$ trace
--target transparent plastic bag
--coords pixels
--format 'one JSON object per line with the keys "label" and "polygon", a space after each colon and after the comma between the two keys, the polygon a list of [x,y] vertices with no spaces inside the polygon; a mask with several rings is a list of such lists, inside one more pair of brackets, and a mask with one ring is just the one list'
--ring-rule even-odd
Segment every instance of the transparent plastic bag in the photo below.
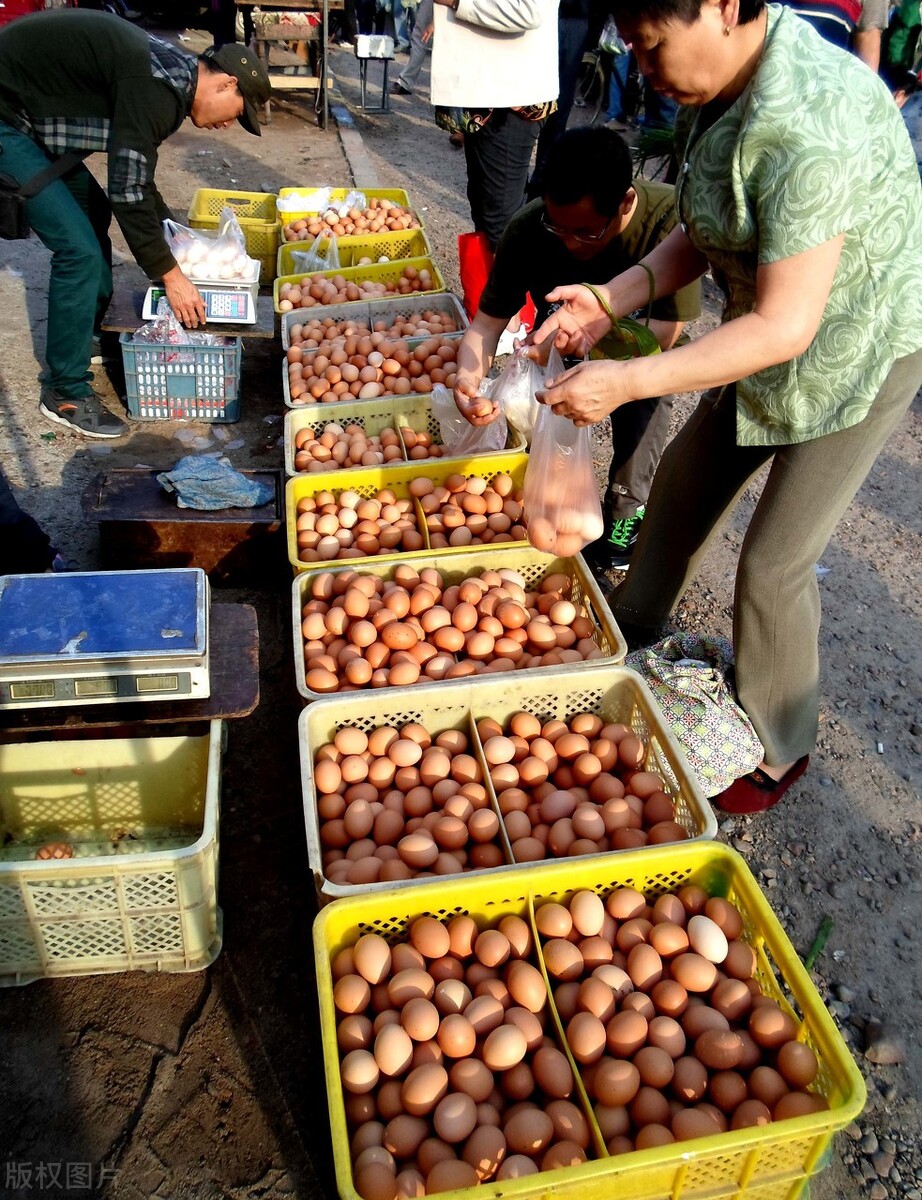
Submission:
{"label": "transparent plastic bag", "polygon": [[609,16],[606,20],[601,33],[598,44],[601,49],[613,55],[620,55],[628,52],[628,47],[620,35],[613,17]]}
{"label": "transparent plastic bag", "polygon": [[320,188],[293,192],[277,199],[277,209],[280,214],[300,212],[318,214],[334,211],[338,217],[347,214],[350,208],[364,209],[368,206],[365,194],[357,189],[351,190],[343,200],[331,200],[333,187]]}
{"label": "transparent plastic bag", "polygon": [[309,273],[317,271],[339,270],[341,265],[336,236],[332,235],[328,237],[320,234],[314,240],[309,250],[301,251],[292,250],[291,255],[295,273]]}
{"label": "transparent plastic bag", "polygon": [[[603,516],[593,467],[589,426],[577,426],[567,418],[556,415],[549,406],[540,404],[523,487],[523,504],[527,525],[528,542],[538,551],[566,558],[572,557],[603,534]],[[563,364],[556,350],[552,350],[545,373],[549,379],[563,373]]]}
{"label": "transparent plastic bag", "polygon": [[472,455],[505,449],[508,434],[506,418],[501,410],[496,420],[481,426],[472,426],[458,410],[451,390],[441,384],[435,384],[432,389],[431,398],[432,411],[439,423],[440,439],[447,454],[454,456]]}
{"label": "transparent plastic bag", "polygon": [[167,219],[163,223],[164,234],[168,245],[183,273],[193,281],[241,283],[257,282],[261,264],[246,254],[245,236],[233,210],[227,205],[221,212],[218,230],[213,231],[192,229]]}
{"label": "transparent plastic bag", "polygon": [[509,358],[498,377],[482,384],[480,391],[490,399],[498,402],[508,419],[524,436],[527,443],[531,443],[540,406],[534,394],[543,387],[545,372],[540,365],[527,356],[519,347]]}

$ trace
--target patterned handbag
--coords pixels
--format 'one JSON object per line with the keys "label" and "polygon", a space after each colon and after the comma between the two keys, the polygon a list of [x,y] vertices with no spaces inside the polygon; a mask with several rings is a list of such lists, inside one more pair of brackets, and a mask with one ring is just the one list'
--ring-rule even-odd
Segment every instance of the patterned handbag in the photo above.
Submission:
{"label": "patterned handbag", "polygon": [[628,655],[625,664],[642,675],[652,691],[707,796],[717,795],[739,778],[753,770],[764,758],[764,749],[749,719],[737,702],[733,682],[733,651],[731,643],[723,637],[676,633],[656,644]]}

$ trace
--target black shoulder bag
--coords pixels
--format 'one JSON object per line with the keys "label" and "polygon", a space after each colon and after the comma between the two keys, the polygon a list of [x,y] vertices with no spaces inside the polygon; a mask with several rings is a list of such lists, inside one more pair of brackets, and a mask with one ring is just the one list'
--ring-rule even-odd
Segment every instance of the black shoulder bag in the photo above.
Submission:
{"label": "black shoulder bag", "polygon": [[61,156],[23,185],[9,175],[0,173],[0,238],[8,240],[29,238],[31,230],[26,212],[26,201],[36,195],[51,182],[60,177],[86,158],[88,152],[71,152]]}

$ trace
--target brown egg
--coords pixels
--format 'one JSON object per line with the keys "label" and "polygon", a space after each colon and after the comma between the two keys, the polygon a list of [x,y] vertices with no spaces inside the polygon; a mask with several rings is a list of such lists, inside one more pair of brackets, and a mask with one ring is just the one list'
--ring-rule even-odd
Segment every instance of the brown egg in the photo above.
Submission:
{"label": "brown egg", "polygon": [[349,1092],[356,1094],[363,1094],[372,1090],[378,1082],[380,1071],[373,1054],[364,1049],[357,1049],[349,1052],[343,1059],[340,1068],[343,1086]]}
{"label": "brown egg", "polygon": [[452,1191],[474,1187],[479,1183],[479,1178],[474,1168],[465,1161],[451,1158],[438,1161],[426,1175],[426,1195],[447,1191]]}
{"label": "brown egg", "polygon": [[772,1117],[770,1109],[760,1101],[752,1099],[747,1099],[740,1104],[733,1114],[731,1120],[731,1130],[746,1128],[759,1127],[771,1123]]}
{"label": "brown egg", "polygon": [[693,952],[688,952],[679,955],[670,962],[670,970],[673,978],[689,992],[696,993],[703,993],[709,991],[714,985],[717,979],[717,968],[712,962]]}
{"label": "brown egg", "polygon": [[633,1062],[637,1068],[643,1085],[654,1087],[662,1090],[667,1086],[673,1077],[674,1071],[674,1060],[665,1050],[653,1045],[648,1045],[643,1047],[634,1055]]}
{"label": "brown egg", "polygon": [[778,1049],[786,1042],[795,1040],[798,1030],[797,1024],[792,1017],[772,1001],[753,1008],[748,1021],[748,1031],[759,1046],[765,1049]]}
{"label": "brown egg", "polygon": [[692,1107],[680,1110],[671,1119],[671,1130],[677,1142],[715,1135],[721,1133],[720,1126],[711,1113],[701,1108]]}
{"label": "brown egg", "polygon": [[657,1015],[649,1024],[647,1037],[648,1045],[657,1047],[667,1052],[673,1060],[683,1055],[686,1047],[686,1035],[679,1022],[669,1016]]}
{"label": "brown egg", "polygon": [[[647,992],[662,978],[664,969],[661,957],[651,945],[640,943],[630,949],[627,956],[626,969],[635,987]],[[679,979],[686,986],[683,980]]]}
{"label": "brown egg", "polygon": [[523,960],[516,960],[510,964],[506,978],[507,985],[515,1003],[533,1013],[541,1012],[545,1007],[547,999],[544,978],[538,969]]}
{"label": "brown egg", "polygon": [[640,1013],[630,1009],[624,1009],[609,1020],[606,1030],[606,1043],[610,1052],[617,1058],[631,1058],[645,1044],[648,1031],[648,1022]]}
{"label": "brown egg", "polygon": [[566,1027],[567,1042],[576,1061],[583,1064],[593,1063],[600,1059],[606,1047],[606,1027],[598,1017],[586,1011],[580,1011],[575,1014]]}
{"label": "brown egg", "polygon": [[739,911],[728,901],[720,897],[712,897],[705,904],[704,915],[708,917],[718,925],[729,940],[738,939],[743,931],[743,922]]}
{"label": "brown egg", "polygon": [[449,1081],[447,1071],[440,1064],[430,1063],[412,1070],[403,1082],[400,1093],[401,1099],[407,1112],[415,1116],[423,1116],[434,1110],[439,1101],[447,1094]]}
{"label": "brown egg", "polygon": [[422,916],[415,919],[410,926],[409,931],[410,942],[425,959],[437,959],[449,953],[451,941],[447,927],[433,917],[427,916]]}
{"label": "brown egg", "polygon": [[706,1093],[708,1081],[708,1071],[699,1060],[693,1056],[683,1056],[676,1060],[671,1086],[672,1093],[684,1104],[692,1104],[702,1099]]}
{"label": "brown egg", "polygon": [[389,1077],[399,1075],[406,1071],[410,1065],[413,1055],[413,1042],[400,1024],[386,1024],[377,1034],[374,1044],[374,1057],[382,1075]]}
{"label": "brown egg", "polygon": [[409,1000],[400,1011],[400,1020],[402,1025],[412,1039],[417,1042],[427,1042],[435,1037],[440,1024],[440,1016],[437,1008],[430,1000],[424,997],[416,997]]}
{"label": "brown egg", "polygon": [[781,1045],[776,1054],[776,1067],[792,1089],[804,1091],[813,1083],[817,1076],[819,1068],[818,1060],[810,1047],[801,1042],[792,1040]]}
{"label": "brown egg", "polygon": [[709,1069],[718,1071],[732,1069],[739,1064],[742,1054],[742,1045],[736,1032],[729,1030],[711,1029],[703,1032],[694,1041],[694,1055]]}
{"label": "brown egg", "polygon": [[670,1120],[671,1114],[670,1103],[666,1096],[656,1088],[642,1085],[628,1107],[633,1121],[638,1126],[645,1126],[651,1124],[667,1125]]}
{"label": "brown egg", "polygon": [[464,1014],[473,1026],[478,1037],[483,1038],[503,1023],[505,1011],[503,1003],[494,996],[481,994],[474,998],[465,1010]]}
{"label": "brown egg", "polygon": [[543,947],[543,954],[547,971],[552,978],[563,981],[578,979],[582,975],[584,966],[582,955],[578,947],[563,938],[556,937],[549,940]]}
{"label": "brown egg", "polygon": [[492,1072],[477,1058],[469,1057],[453,1062],[449,1068],[450,1084],[453,1090],[466,1093],[478,1104],[485,1102],[493,1092],[494,1080]]}
{"label": "brown egg", "polygon": [[390,945],[379,935],[370,933],[360,936],[353,948],[353,958],[356,970],[369,984],[376,984],[382,982],[390,972],[392,959]]}
{"label": "brown egg", "polygon": [[482,1182],[493,1178],[506,1156],[507,1150],[506,1137],[499,1128],[481,1125],[472,1132],[462,1151],[462,1159],[475,1170],[478,1181]]}
{"label": "brown egg", "polygon": [[354,1174],[355,1190],[363,1200],[397,1200],[397,1187],[396,1174],[387,1164],[378,1162],[369,1162]]}
{"label": "brown egg", "polygon": [[803,1091],[791,1091],[780,1098],[772,1111],[773,1121],[779,1121],[805,1115],[828,1111],[829,1105],[825,1098],[815,1093]]}
{"label": "brown egg", "polygon": [[527,1049],[527,1040],[521,1029],[514,1025],[502,1025],[490,1032],[484,1041],[481,1053],[485,1065],[493,1071],[506,1071],[523,1059]]}
{"label": "brown egg", "polygon": [[575,1083],[569,1060],[563,1052],[550,1045],[545,1045],[536,1051],[532,1060],[532,1068],[537,1084],[548,1097],[559,1099],[566,1099],[572,1094]]}
{"label": "brown egg", "polygon": [[509,1149],[515,1153],[523,1153],[532,1156],[544,1149],[549,1145],[554,1135],[553,1121],[546,1113],[532,1104],[521,1108],[506,1120],[503,1126],[503,1131]]}

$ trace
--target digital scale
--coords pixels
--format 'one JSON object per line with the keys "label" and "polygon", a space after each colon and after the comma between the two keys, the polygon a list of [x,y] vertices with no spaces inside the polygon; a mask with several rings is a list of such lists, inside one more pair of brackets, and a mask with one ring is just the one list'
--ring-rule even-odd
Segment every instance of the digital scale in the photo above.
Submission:
{"label": "digital scale", "polygon": [[[257,319],[255,298],[251,290],[241,290],[196,284],[206,306],[206,321],[210,323],[255,324]],[[147,320],[155,319],[158,315],[158,306],[161,299],[165,299],[166,293],[162,286],[155,284],[148,288],[142,308],[142,319]]]}
{"label": "digital scale", "polygon": [[96,704],[173,699],[204,699],[210,695],[208,658],[209,586],[205,573],[199,568],[164,569],[0,576],[0,709]]}

